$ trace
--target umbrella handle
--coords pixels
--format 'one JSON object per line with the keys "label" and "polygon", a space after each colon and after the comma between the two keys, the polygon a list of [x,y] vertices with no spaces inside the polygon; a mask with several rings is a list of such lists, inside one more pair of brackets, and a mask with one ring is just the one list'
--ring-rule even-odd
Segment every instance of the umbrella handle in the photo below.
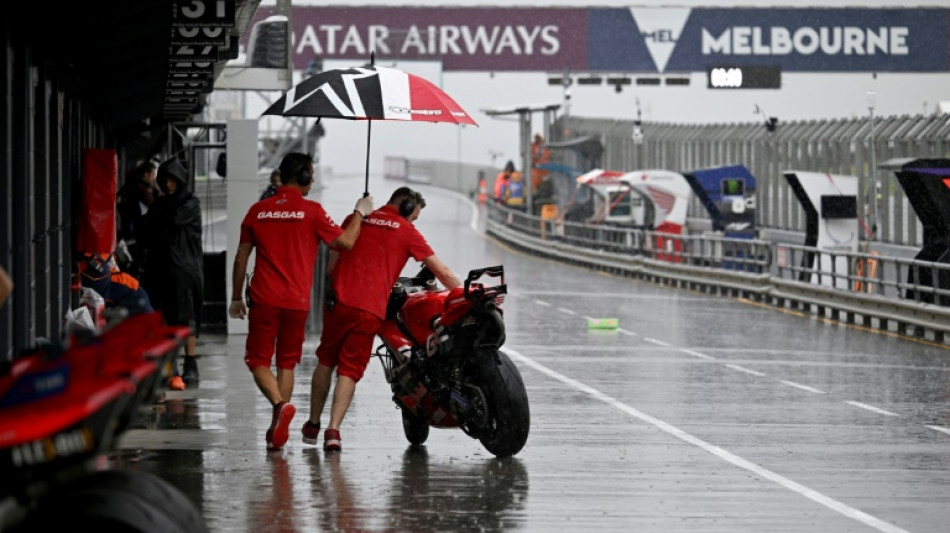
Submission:
{"label": "umbrella handle", "polygon": [[368,190],[369,173],[370,155],[370,151],[371,129],[372,119],[367,119],[367,131],[366,154],[365,170],[364,193],[364,197],[369,195]]}
{"label": "umbrella handle", "polygon": [[[364,192],[363,197],[369,196],[368,190],[369,170],[370,147],[371,133],[371,127],[372,119],[367,119],[367,145],[366,158],[365,171]],[[375,50],[371,51],[370,66],[375,65]]]}

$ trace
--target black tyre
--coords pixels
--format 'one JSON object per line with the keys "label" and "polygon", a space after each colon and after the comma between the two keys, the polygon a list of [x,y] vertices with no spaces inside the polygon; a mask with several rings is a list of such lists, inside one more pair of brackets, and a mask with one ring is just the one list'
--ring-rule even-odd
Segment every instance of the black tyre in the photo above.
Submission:
{"label": "black tyre", "polygon": [[425,419],[414,414],[404,408],[401,408],[403,427],[406,438],[413,445],[420,445],[424,444],[428,437],[429,433],[429,425]]}
{"label": "black tyre", "polygon": [[24,533],[36,531],[54,531],[60,533],[92,533],[96,531],[106,531],[120,533],[172,533],[177,531],[177,524],[153,504],[134,494],[115,489],[91,487],[85,490],[65,493],[62,497],[47,500],[31,513],[17,531]]}
{"label": "black tyre", "polygon": [[144,472],[104,471],[91,474],[57,490],[42,500],[37,510],[28,518],[23,531],[34,530],[65,532],[108,531],[139,533],[178,532],[185,533],[204,533],[208,531],[203,518],[193,503],[175,487],[158,477]]}
{"label": "black tyre", "polygon": [[481,388],[484,395],[487,419],[478,434],[478,438],[488,451],[498,457],[507,457],[517,454],[524,446],[528,437],[530,425],[530,412],[527,394],[521,374],[509,357],[495,348],[479,350],[469,367],[469,378],[473,384]]}
{"label": "black tyre", "polygon": [[181,532],[194,533],[207,533],[207,527],[199,509],[191,499],[172,484],[158,476],[147,472],[137,471],[113,470],[98,473],[98,485],[117,489],[132,492],[151,502],[168,515],[177,523]]}

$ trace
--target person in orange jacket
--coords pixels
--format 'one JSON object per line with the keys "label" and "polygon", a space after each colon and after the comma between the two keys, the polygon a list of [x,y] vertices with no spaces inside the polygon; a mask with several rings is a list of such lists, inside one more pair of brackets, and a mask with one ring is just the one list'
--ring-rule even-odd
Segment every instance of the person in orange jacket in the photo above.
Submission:
{"label": "person in orange jacket", "polygon": [[510,160],[509,160],[502,171],[497,175],[494,184],[494,198],[497,203],[505,203],[508,194],[508,190],[511,176],[514,172],[514,163]]}
{"label": "person in orange jacket", "polygon": [[541,164],[550,162],[551,155],[551,151],[544,146],[544,139],[542,135],[536,133],[531,148],[532,170],[531,168],[532,184],[532,192],[537,191],[541,183],[548,174],[548,171],[537,167]]}

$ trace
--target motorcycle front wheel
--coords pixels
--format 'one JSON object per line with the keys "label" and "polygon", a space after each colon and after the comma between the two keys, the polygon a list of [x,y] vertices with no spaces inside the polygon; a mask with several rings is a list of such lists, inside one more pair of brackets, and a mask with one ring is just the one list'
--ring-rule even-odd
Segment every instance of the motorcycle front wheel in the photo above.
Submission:
{"label": "motorcycle front wheel", "polygon": [[469,380],[483,391],[487,418],[483,426],[479,428],[478,437],[483,446],[496,457],[508,457],[517,454],[526,443],[530,425],[530,412],[527,394],[521,374],[509,357],[495,348],[485,348],[478,351],[473,361],[469,362]]}
{"label": "motorcycle front wheel", "polygon": [[415,445],[421,445],[425,443],[429,434],[429,426],[425,418],[416,415],[405,408],[400,408],[402,416],[403,427],[405,435],[410,444]]}

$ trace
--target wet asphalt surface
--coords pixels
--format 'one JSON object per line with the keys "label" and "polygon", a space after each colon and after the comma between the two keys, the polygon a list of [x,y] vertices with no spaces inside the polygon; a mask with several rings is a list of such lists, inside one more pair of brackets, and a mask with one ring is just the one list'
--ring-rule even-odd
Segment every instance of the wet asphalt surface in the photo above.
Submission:
{"label": "wet asphalt surface", "polygon": [[[201,382],[197,388],[169,393],[165,403],[145,405],[105,465],[155,473],[177,486],[199,507],[211,532],[399,531],[803,531],[931,531],[950,531],[950,350],[764,307],[753,303],[609,276],[525,255],[483,236],[475,205],[461,196],[422,186],[428,205],[417,224],[446,263],[462,276],[470,269],[503,263],[510,292],[504,306],[508,334],[505,349],[523,374],[531,404],[532,428],[525,448],[513,458],[497,459],[457,429],[433,429],[424,447],[410,448],[378,361],[372,360],[341,429],[343,452],[328,454],[301,441],[299,430],[306,417],[316,335],[308,336],[293,398],[298,410],[288,445],[280,452],[266,452],[264,438],[272,413],[242,362],[244,335],[203,335],[199,340]],[[362,191],[362,179],[337,179],[316,197],[339,222]],[[587,330],[587,318],[618,318],[619,330]],[[399,183],[382,181],[375,202],[380,205]]]}

